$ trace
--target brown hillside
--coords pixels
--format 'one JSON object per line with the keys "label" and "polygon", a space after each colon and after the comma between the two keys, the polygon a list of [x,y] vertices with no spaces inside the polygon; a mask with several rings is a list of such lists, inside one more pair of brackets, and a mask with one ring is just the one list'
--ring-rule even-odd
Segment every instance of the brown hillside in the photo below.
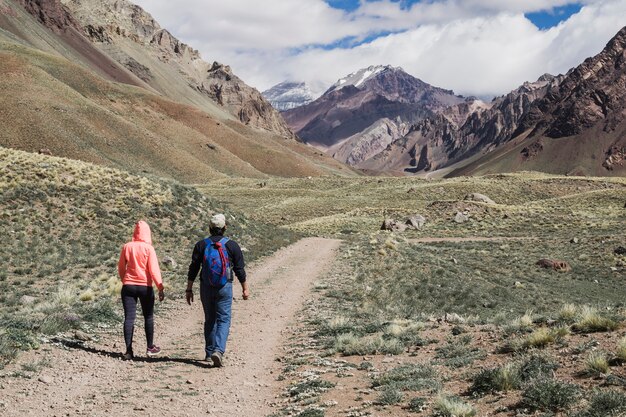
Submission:
{"label": "brown hillside", "polygon": [[295,176],[310,176],[334,173],[350,173],[349,169],[328,158],[320,156],[309,147],[273,134],[252,129],[235,122],[225,122],[193,107],[173,102],[141,88],[106,81],[82,66],[62,58],[21,44],[5,32],[0,30],[0,145],[31,151],[49,148],[53,154],[126,169],[137,172],[141,171],[191,182],[201,182],[208,178],[228,176],[264,177],[268,175]]}

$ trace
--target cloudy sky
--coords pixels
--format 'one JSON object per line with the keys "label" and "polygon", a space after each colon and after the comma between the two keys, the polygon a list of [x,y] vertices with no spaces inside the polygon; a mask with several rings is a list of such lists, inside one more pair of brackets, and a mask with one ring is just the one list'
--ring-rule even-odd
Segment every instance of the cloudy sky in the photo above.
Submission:
{"label": "cloudy sky", "polygon": [[389,64],[402,67],[407,72],[431,84],[451,89],[460,94],[488,97],[505,93],[528,80],[534,80],[544,73],[562,73],[600,51],[612,36],[626,24],[626,0],[584,0],[577,2],[565,0],[176,0],[134,0],[177,37],[199,50],[206,61],[217,61],[230,65],[243,80],[262,91],[284,80],[308,81],[321,90],[349,73],[370,65]]}

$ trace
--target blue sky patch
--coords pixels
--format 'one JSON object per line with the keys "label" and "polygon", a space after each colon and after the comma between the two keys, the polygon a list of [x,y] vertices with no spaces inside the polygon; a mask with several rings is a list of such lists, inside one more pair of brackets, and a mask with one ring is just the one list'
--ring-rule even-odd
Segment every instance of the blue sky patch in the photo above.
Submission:
{"label": "blue sky patch", "polygon": [[550,11],[546,11],[530,13],[524,15],[541,30],[548,29],[557,25],[561,22],[566,20],[581,10],[582,6],[581,4],[571,4],[555,8]]}

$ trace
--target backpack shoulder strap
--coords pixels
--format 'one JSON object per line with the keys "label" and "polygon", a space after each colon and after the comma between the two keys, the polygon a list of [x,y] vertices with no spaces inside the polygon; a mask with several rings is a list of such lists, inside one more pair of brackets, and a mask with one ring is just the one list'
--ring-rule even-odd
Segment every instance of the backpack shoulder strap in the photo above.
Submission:
{"label": "backpack shoulder strap", "polygon": [[225,245],[230,239],[227,237],[223,237],[219,242],[223,245],[221,246],[225,246]]}

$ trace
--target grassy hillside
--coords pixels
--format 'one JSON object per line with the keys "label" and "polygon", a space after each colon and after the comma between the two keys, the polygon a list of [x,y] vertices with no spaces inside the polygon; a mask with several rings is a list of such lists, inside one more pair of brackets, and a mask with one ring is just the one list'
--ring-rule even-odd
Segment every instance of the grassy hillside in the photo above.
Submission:
{"label": "grassy hillside", "polygon": [[3,267],[0,271],[0,358],[3,362],[21,349],[38,346],[38,334],[54,334],[63,331],[88,327],[90,322],[101,323],[115,317],[118,309],[116,295],[120,288],[116,270],[120,247],[131,238],[135,221],[145,219],[151,227],[155,249],[160,259],[169,256],[178,264],[176,268],[164,267],[164,281],[171,289],[181,289],[185,282],[186,269],[194,242],[207,235],[208,220],[214,211],[225,211],[232,225],[231,234],[247,249],[246,256],[249,261],[268,254],[292,241],[296,235],[288,231],[264,225],[228,208],[194,190],[172,181],[134,176],[125,172],[81,162],[0,148],[0,229],[5,239],[0,250]]}
{"label": "grassy hillside", "polygon": [[264,178],[270,175],[289,176],[315,176],[324,174],[355,175],[348,168],[302,144],[244,126],[232,121],[218,119],[193,107],[173,102],[140,88],[106,81],[84,67],[57,56],[42,52],[14,41],[0,31],[0,116],[1,124],[0,145],[30,151],[48,148],[52,154],[123,169],[138,173],[144,172],[188,182],[199,182],[214,178],[238,176]]}

